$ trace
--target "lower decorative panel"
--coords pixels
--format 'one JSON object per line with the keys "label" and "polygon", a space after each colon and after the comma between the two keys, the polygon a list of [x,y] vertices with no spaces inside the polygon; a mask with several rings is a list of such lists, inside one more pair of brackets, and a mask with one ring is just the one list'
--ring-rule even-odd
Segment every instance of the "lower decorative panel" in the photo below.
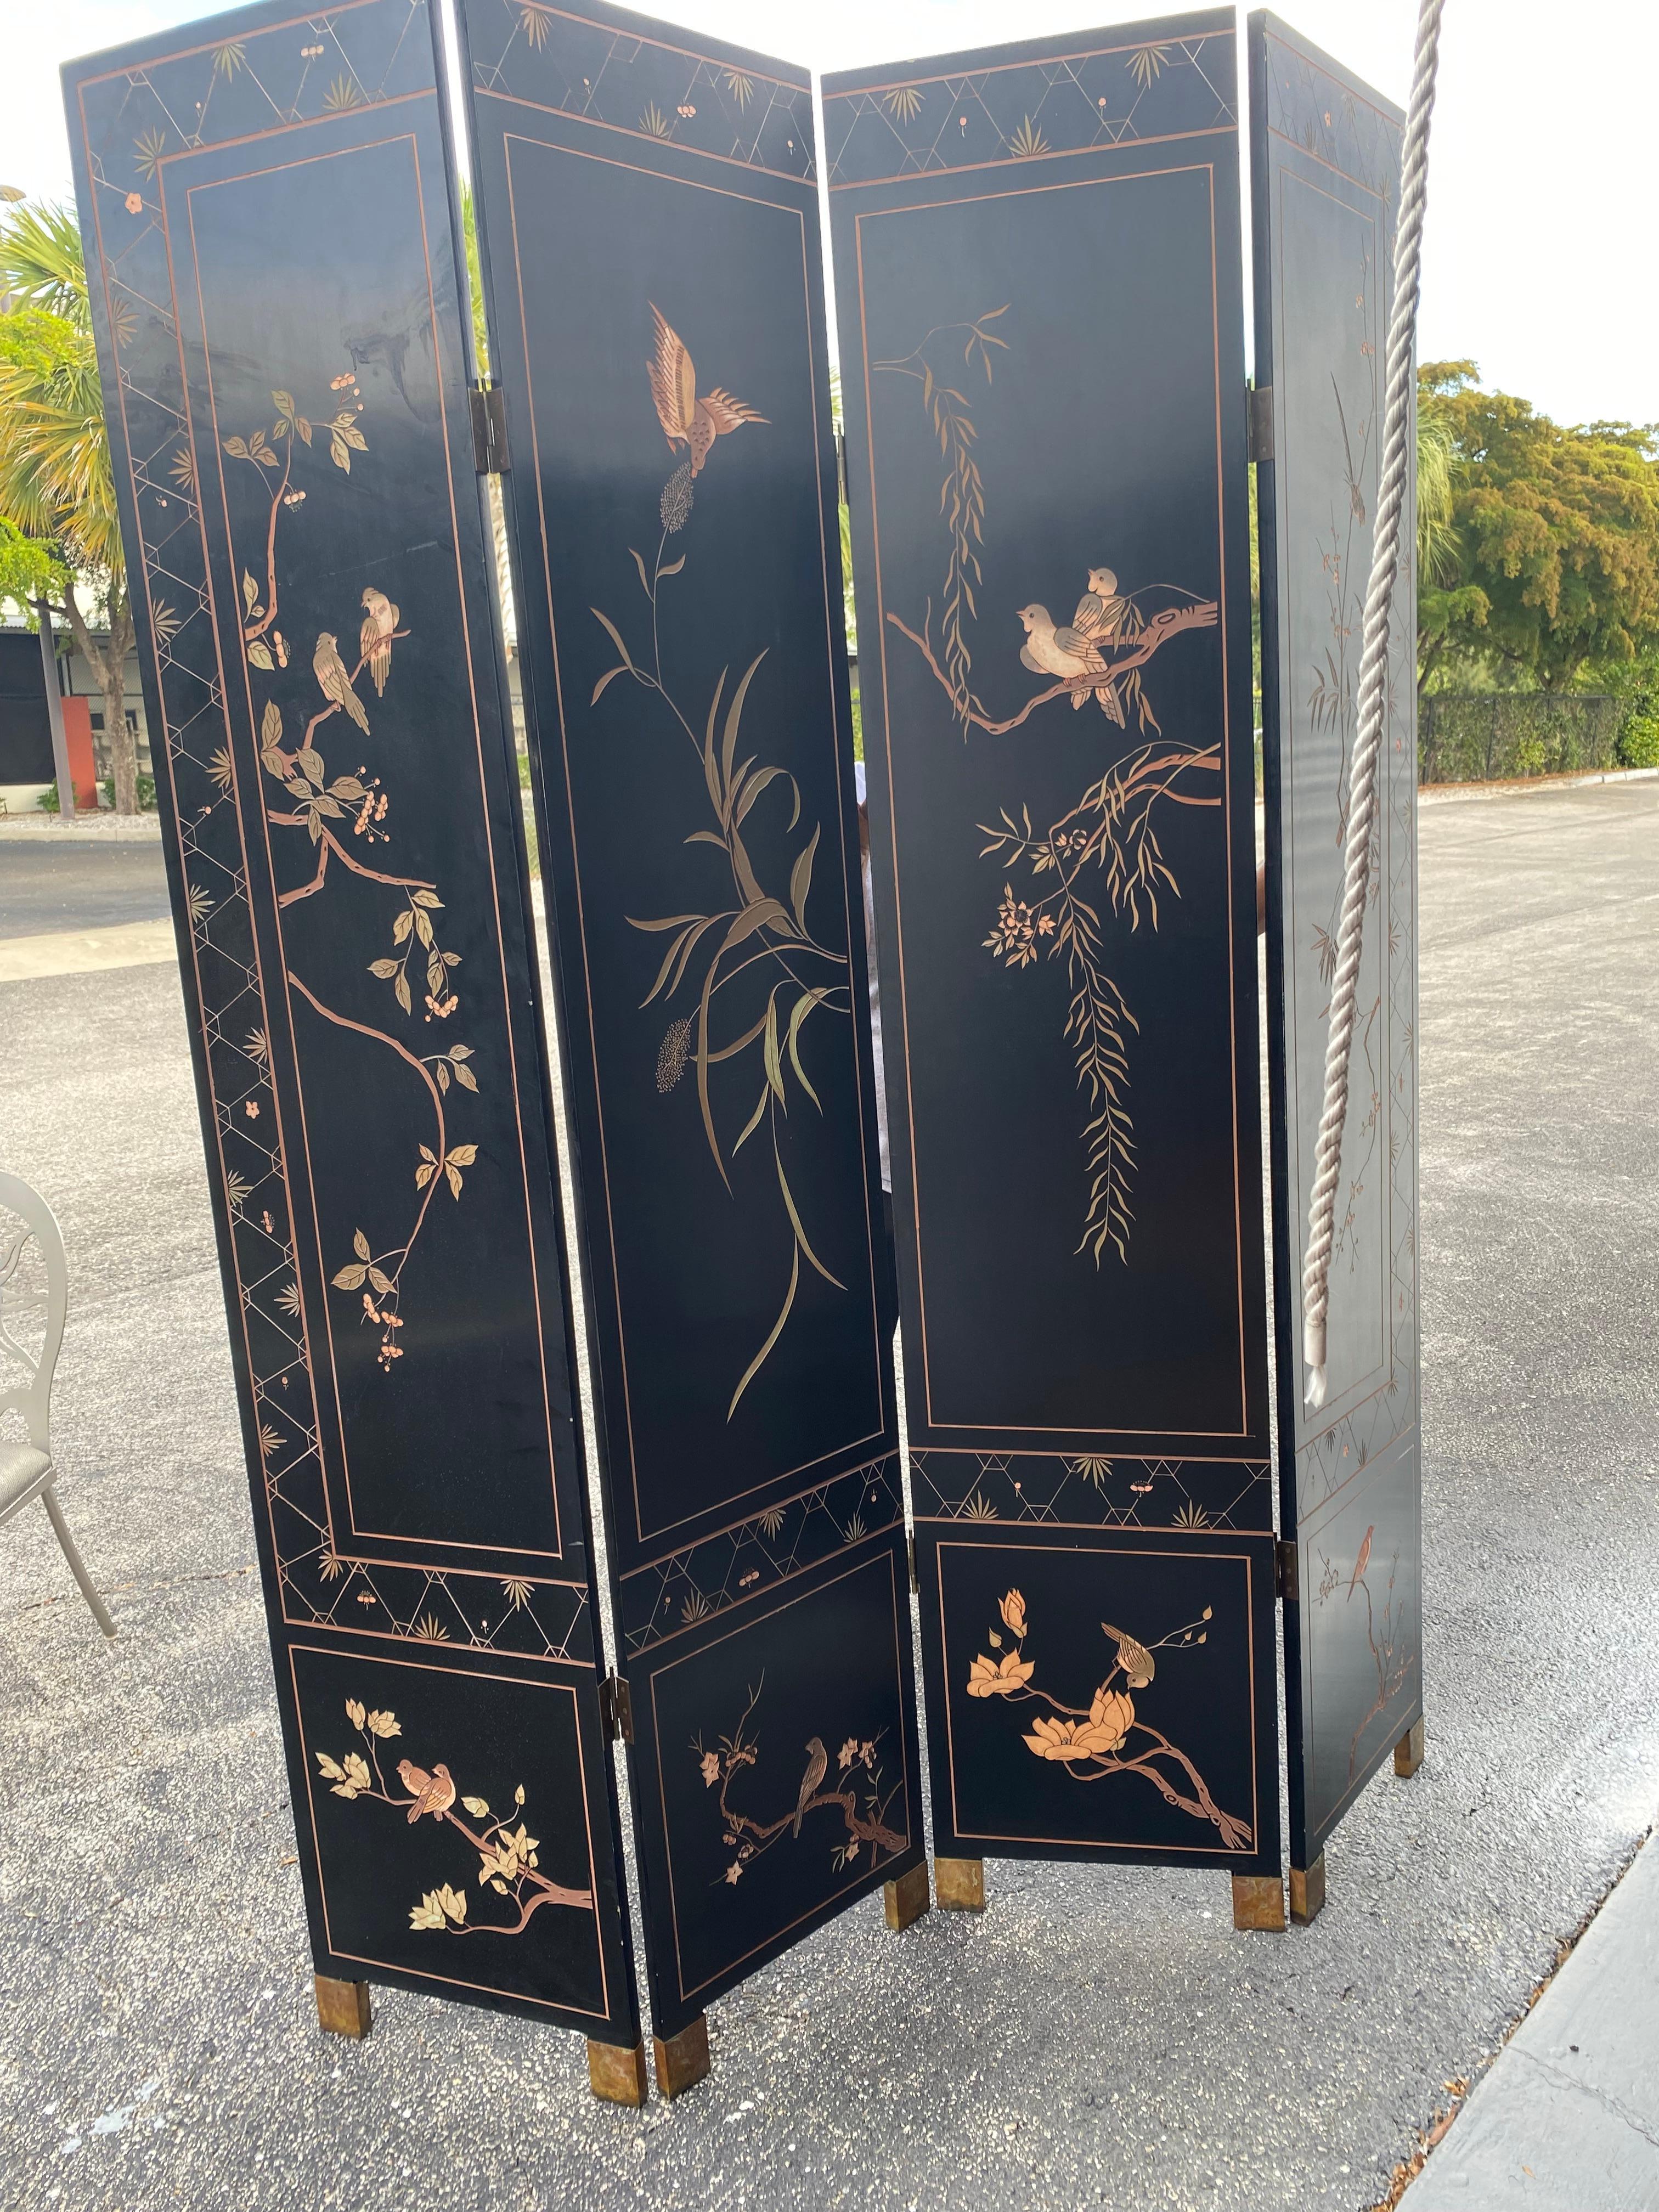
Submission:
{"label": "lower decorative panel", "polygon": [[975,1528],[955,1522],[917,1524],[917,1553],[925,1633],[936,1850],[945,1856],[1092,1856],[1223,1865],[1234,1873],[1275,1873],[1280,1866],[1271,1536],[1154,1532]]}
{"label": "lower decorative panel", "polygon": [[1286,1608],[1286,1662],[1291,1786],[1293,1863],[1307,1866],[1388,1751],[1421,1715],[1421,1499],[1417,1431],[1413,1429],[1304,1518],[1298,1531],[1298,1604]]}
{"label": "lower decorative panel", "polygon": [[392,1983],[572,2026],[596,2039],[632,2044],[637,2038],[632,1990],[621,1947],[623,1917],[606,1830],[595,1831],[594,1807],[610,1790],[591,1672],[530,1679],[447,1656],[393,1660],[295,1642],[286,1652],[307,1794],[295,1803],[296,1829],[311,1887],[317,1970],[342,1978]]}
{"label": "lower decorative panel", "polygon": [[653,2022],[658,2036],[672,2035],[714,1996],[878,1884],[894,1878],[922,1857],[918,1749],[910,1699],[911,1631],[900,1530],[799,1577],[781,1603],[775,1591],[666,1640],[629,1665],[635,1748],[646,1785],[636,1793],[653,1978]]}

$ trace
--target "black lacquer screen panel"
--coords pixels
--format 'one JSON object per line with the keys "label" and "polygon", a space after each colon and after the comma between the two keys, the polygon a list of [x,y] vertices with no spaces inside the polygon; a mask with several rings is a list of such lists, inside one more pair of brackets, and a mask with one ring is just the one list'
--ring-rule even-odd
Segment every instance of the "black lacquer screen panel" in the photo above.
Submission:
{"label": "black lacquer screen panel", "polygon": [[512,468],[505,479],[574,1146],[612,1571],[632,1711],[654,2027],[669,2035],[723,1987],[921,1853],[916,1748],[890,1346],[894,1312],[880,1206],[852,766],[810,91],[804,72],[603,6],[557,9],[467,0],[460,9],[493,368],[505,383]]}
{"label": "black lacquer screen panel", "polygon": [[1330,1285],[1328,1396],[1318,1410],[1303,1402],[1301,1274],[1322,1083],[1364,601],[1372,553],[1402,122],[1399,111],[1269,15],[1255,15],[1249,35],[1258,381],[1272,386],[1273,459],[1259,469],[1265,761],[1268,827],[1269,986],[1283,1524],[1298,1545],[1298,1601],[1285,1612],[1291,1863],[1307,1867],[1357,1792],[1420,1713],[1420,1498],[1417,1270],[1415,564],[1410,508],[1390,636],[1387,725]]}
{"label": "black lacquer screen panel", "polygon": [[612,1776],[598,1711],[594,1595],[573,1415],[568,1310],[513,752],[470,431],[458,272],[428,15],[418,0],[357,0],[317,18],[261,6],[72,65],[65,76],[70,131],[241,1413],[314,1954],[319,1972],[392,1982],[567,2022],[604,2041],[637,2039]]}
{"label": "black lacquer screen panel", "polygon": [[1249,1873],[1279,1865],[1255,915],[1249,574],[1234,18],[1214,12],[825,80],[824,115],[844,385],[908,1420],[939,1850],[1199,1858]]}

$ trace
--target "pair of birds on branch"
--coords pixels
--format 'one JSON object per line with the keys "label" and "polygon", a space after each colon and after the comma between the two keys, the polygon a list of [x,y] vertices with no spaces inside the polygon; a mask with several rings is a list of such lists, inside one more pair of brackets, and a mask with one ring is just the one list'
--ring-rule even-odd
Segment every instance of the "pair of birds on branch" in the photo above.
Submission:
{"label": "pair of birds on branch", "polygon": [[[400,610],[385,593],[372,586],[364,589],[361,600],[365,611],[360,631],[360,668],[367,668],[379,697],[383,696],[390,669],[393,639],[399,635]],[[352,675],[341,657],[335,633],[319,633],[313,654],[313,673],[325,696],[343,711],[366,736],[369,728],[367,714],[353,687]]]}
{"label": "pair of birds on branch", "polygon": [[[1034,602],[1017,611],[1027,636],[1019,653],[1023,665],[1032,672],[1070,682],[1093,674],[1107,675],[1108,665],[1102,649],[1117,643],[1133,613],[1130,601],[1118,592],[1116,575],[1109,568],[1092,568],[1088,573],[1086,587],[1070,624],[1057,625],[1046,606]],[[1093,687],[1093,696],[1110,720],[1123,727],[1126,719],[1117,687],[1109,679]],[[1080,685],[1072,695],[1073,708],[1079,710],[1091,693]]]}

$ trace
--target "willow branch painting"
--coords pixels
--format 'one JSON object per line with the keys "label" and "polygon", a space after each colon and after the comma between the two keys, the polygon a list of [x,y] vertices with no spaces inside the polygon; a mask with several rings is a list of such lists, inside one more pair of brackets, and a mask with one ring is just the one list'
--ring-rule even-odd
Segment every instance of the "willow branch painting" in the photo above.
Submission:
{"label": "willow branch painting", "polygon": [[[990,327],[1009,311],[1007,302],[965,322],[932,328],[908,356],[874,363],[877,371],[915,380],[927,425],[945,465],[939,508],[949,539],[937,646],[931,597],[920,629],[890,610],[885,619],[915,648],[946,695],[963,735],[1008,736],[1062,701],[1079,713],[1092,702],[1104,716],[1110,760],[1076,800],[1044,825],[1022,801],[1000,809],[997,823],[976,824],[1006,880],[984,948],[1012,969],[1060,959],[1070,991],[1063,1030],[1085,1104],[1085,1200],[1078,1250],[1100,1264],[1109,1245],[1127,1262],[1136,1144],[1129,1106],[1130,1037],[1140,1025],[1111,972],[1102,904],[1133,931],[1158,928],[1160,897],[1180,895],[1180,884],[1158,839],[1158,817],[1170,806],[1219,809],[1220,746],[1164,738],[1146,684],[1147,665],[1174,637],[1217,623],[1217,603],[1164,584],[1123,592],[1111,567],[1090,564],[1070,621],[1059,621],[1035,598],[1012,611],[1020,627],[1019,664],[1042,684],[1005,715],[994,714],[972,684],[987,507],[972,401],[954,378],[958,347],[966,384],[994,383],[994,352],[1009,350],[1011,341]],[[1153,595],[1173,595],[1180,604],[1151,606]]]}
{"label": "willow branch painting", "polygon": [[[346,371],[331,386],[331,416],[313,422],[283,389],[271,392],[275,423],[222,440],[224,456],[255,473],[265,510],[256,574],[246,565],[241,576],[241,646],[256,710],[261,767],[285,799],[265,807],[265,820],[275,830],[303,833],[316,857],[310,878],[276,895],[279,911],[327,892],[331,862],[379,895],[392,893],[387,951],[367,963],[367,972],[385,985],[405,1024],[415,1018],[411,959],[423,967],[422,1025],[447,1023],[460,1003],[452,979],[460,957],[439,942],[443,902],[432,881],[370,866],[362,854],[390,842],[388,793],[368,769],[330,775],[319,733],[340,715],[366,740],[372,732],[366,693],[372,688],[377,717],[392,676],[395,646],[408,637],[397,605],[375,585],[362,589],[355,658],[349,666],[337,632],[319,630],[311,653],[311,672],[319,698],[288,709],[303,723],[291,743],[276,691],[292,692],[290,643],[280,628],[279,526],[309,495],[295,480],[297,462],[326,439],[337,486],[351,477],[352,454],[368,452],[355,371]],[[477,1146],[450,1141],[445,1104],[451,1087],[477,1092],[471,1045],[459,1043],[422,1054],[390,1028],[347,1014],[290,969],[287,982],[322,1019],[386,1049],[422,1088],[431,1115],[430,1142],[419,1142],[410,1169],[416,1197],[400,1243],[377,1243],[354,1225],[350,1256],[330,1278],[334,1290],[361,1297],[360,1323],[380,1330],[379,1366],[388,1374],[403,1354],[404,1274],[441,1183],[458,1200]],[[220,753],[214,771],[222,795],[231,793],[235,777],[228,752]],[[186,448],[174,470],[193,491],[195,468]]]}
{"label": "willow branch painting", "polygon": [[1133,1694],[1149,1689],[1157,1674],[1156,1652],[1165,1649],[1185,1650],[1205,1644],[1213,1609],[1208,1607],[1193,1621],[1149,1644],[1109,1623],[1100,1625],[1116,1656],[1087,1705],[1066,1705],[1035,1684],[1036,1662],[1024,1655],[1029,1627],[1023,1593],[1013,1588],[1000,1601],[1000,1625],[988,1631],[989,1644],[1001,1656],[975,1656],[964,1686],[970,1698],[1045,1705],[1048,1711],[1034,1716],[1023,1741],[1033,1757],[1059,1765],[1076,1783],[1092,1784],[1130,1775],[1149,1783],[1170,1806],[1215,1827],[1225,1850],[1247,1852],[1253,1844],[1250,1826],[1218,1806],[1197,1767],[1184,1752],[1138,1714]]}
{"label": "willow branch painting", "polygon": [[364,1747],[337,1759],[324,1751],[314,1753],[320,1778],[342,1800],[377,1802],[403,1814],[411,1828],[425,1819],[455,1831],[478,1856],[477,1880],[480,1911],[469,1911],[467,1892],[446,1878],[408,1909],[410,1929],[459,1936],[487,1933],[514,1938],[523,1934],[534,1915],[547,1905],[592,1911],[592,1888],[564,1886],[540,1869],[540,1840],[528,1833],[524,1816],[526,1788],[517,1785],[512,1814],[498,1816],[483,1796],[462,1794],[447,1763],[436,1761],[428,1771],[405,1757],[397,1762],[398,1793],[390,1789],[380,1764],[380,1747],[404,1732],[393,1711],[368,1710],[362,1701],[347,1698],[344,1711]]}
{"label": "willow branch painting", "polygon": [[867,1848],[872,1864],[906,1849],[908,1838],[888,1825],[889,1808],[902,1792],[902,1781],[886,1782],[880,1760],[880,1741],[848,1736],[842,1742],[833,1763],[823,1738],[814,1735],[805,1743],[805,1761],[798,1783],[781,1810],[764,1819],[742,1810],[733,1800],[738,1778],[760,1765],[760,1742],[750,1728],[765,1684],[752,1689],[735,1729],[710,1750],[697,1738],[690,1747],[706,1787],[715,1791],[724,1846],[733,1854],[719,1881],[735,1886],[757,1860],[787,1838],[799,1844],[814,1814],[830,1814],[829,1822],[813,1821],[811,1835],[827,1834],[833,1872],[860,1861]]}
{"label": "willow branch painting", "polygon": [[[815,1251],[784,1166],[777,1119],[794,1103],[822,1113],[822,1103],[802,1061],[802,1036],[816,1017],[851,1014],[847,956],[814,937],[808,910],[821,828],[815,823],[796,848],[783,897],[763,886],[743,832],[760,801],[778,811],[788,798],[786,836],[802,829],[799,786],[788,770],[742,752],[742,720],[768,653],[757,653],[728,692],[731,663],[720,671],[705,714],[682,702],[678,680],[665,666],[658,620],[663,589],[687,569],[688,552],[665,562],[669,542],[689,525],[698,478],[712,459],[717,439],[768,419],[720,386],[701,390],[690,353],[653,303],[654,350],[646,364],[648,394],[672,452],[686,451],[661,491],[658,549],[650,562],[629,547],[648,608],[648,643],[630,648],[620,623],[599,608],[591,610],[620,657],[595,683],[591,706],[621,677],[657,698],[670,744],[689,745],[707,795],[708,815],[684,840],[718,852],[720,880],[705,910],[628,920],[631,927],[669,939],[642,1006],[674,1009],[656,1058],[656,1088],[666,1097],[690,1068],[704,1140],[720,1182],[732,1194],[730,1161],[757,1136],[770,1147],[781,1238],[788,1243],[787,1271],[775,1321],[736,1378],[727,1410],[728,1422],[779,1340],[794,1305],[803,1261],[837,1291],[845,1288]],[[753,1108],[734,1136],[720,1128],[710,1086],[711,1070],[726,1064],[748,1064],[759,1085]],[[747,975],[746,1019],[722,994]]]}

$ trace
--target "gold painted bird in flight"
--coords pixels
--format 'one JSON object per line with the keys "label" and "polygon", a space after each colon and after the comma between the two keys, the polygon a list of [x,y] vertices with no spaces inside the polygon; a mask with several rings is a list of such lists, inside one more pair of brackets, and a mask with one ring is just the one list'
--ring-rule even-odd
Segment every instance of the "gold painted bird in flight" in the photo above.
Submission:
{"label": "gold painted bird in flight", "polygon": [[398,1763],[398,1771],[406,1790],[415,1801],[407,1815],[409,1825],[415,1825],[424,1814],[439,1820],[453,1805],[458,1792],[447,1765],[440,1761],[429,1775],[406,1759]]}
{"label": "gold painted bird in flight", "polygon": [[350,678],[339,654],[336,635],[325,632],[319,635],[313,657],[313,672],[325,696],[344,710],[363,734],[368,734],[369,727],[367,714],[353,689]]}
{"label": "gold painted bird in flight", "polygon": [[653,303],[651,307],[655,335],[655,352],[648,366],[651,391],[661,425],[672,448],[683,445],[689,447],[692,477],[699,473],[717,435],[731,432],[744,422],[766,422],[769,419],[718,386],[698,395],[694,363],[685,346]]}
{"label": "gold painted bird in flight", "polygon": [[364,589],[361,602],[366,611],[360,634],[360,651],[379,696],[383,696],[391,665],[392,640],[399,623],[399,609],[381,591],[371,586]]}
{"label": "gold painted bird in flight", "polygon": [[793,1836],[799,1838],[805,1813],[811,1800],[823,1782],[828,1770],[828,1755],[822,1740],[815,1736],[807,1741],[808,1763],[801,1783],[793,1822]]}

